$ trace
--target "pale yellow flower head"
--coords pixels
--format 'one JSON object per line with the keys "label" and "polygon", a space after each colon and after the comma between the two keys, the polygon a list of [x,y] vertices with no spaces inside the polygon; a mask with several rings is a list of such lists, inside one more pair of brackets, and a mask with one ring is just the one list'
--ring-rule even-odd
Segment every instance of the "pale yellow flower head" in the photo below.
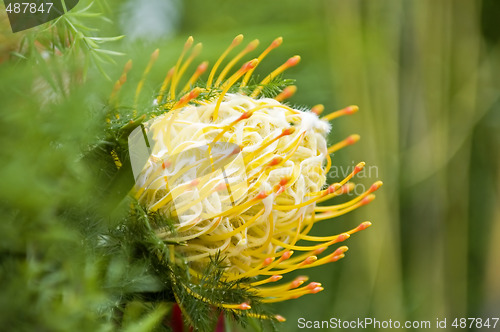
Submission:
{"label": "pale yellow flower head", "polygon": [[[186,241],[187,245],[179,248],[190,262],[206,262],[219,250],[228,263],[228,274],[236,275],[245,272],[244,266],[256,266],[262,261],[262,255],[273,255],[282,247],[280,243],[289,243],[305,218],[313,212],[315,202],[298,208],[284,209],[288,204],[300,204],[322,189],[326,180],[325,168],[327,151],[326,136],[330,129],[329,123],[320,120],[316,114],[293,109],[271,98],[256,99],[240,94],[226,94],[219,108],[217,119],[211,120],[217,103],[210,101],[184,107],[152,119],[148,129],[154,145],[151,155],[137,180],[137,188],[148,188],[140,192],[139,201],[154,211],[158,210],[167,215],[177,217],[177,235],[173,235],[167,230],[158,230],[158,236],[162,239]],[[215,160],[219,159],[218,167],[211,168],[210,157]],[[139,140],[143,134],[137,130]]]}
{"label": "pale yellow flower head", "polygon": [[[347,247],[341,246],[329,253],[323,254],[329,247],[345,240],[352,234],[369,226],[368,221],[349,231],[338,235],[314,236],[308,234],[315,223],[341,215],[370,202],[375,197],[372,193],[383,184],[378,181],[362,194],[345,203],[319,206],[320,202],[351,192],[353,185],[350,181],[355,174],[362,170],[364,163],[359,163],[347,177],[336,183],[327,186],[327,174],[331,166],[330,154],[357,141],[360,137],[354,134],[328,148],[327,137],[331,129],[330,120],[357,111],[357,106],[349,106],[320,118],[323,106],[317,105],[310,109],[298,109],[283,102],[297,91],[295,86],[289,86],[272,98],[263,96],[266,87],[285,70],[297,64],[301,57],[293,56],[254,86],[250,85],[252,73],[269,52],[281,44],[281,38],[276,39],[256,58],[245,63],[236,71],[231,70],[242,57],[256,48],[259,41],[253,41],[222,68],[221,65],[231,50],[239,45],[244,38],[240,35],[235,38],[211,69],[206,83],[194,85],[208,68],[207,62],[202,62],[191,77],[183,81],[182,77],[191,62],[201,49],[200,43],[192,48],[193,39],[189,38],[177,63],[168,73],[153,104],[163,112],[157,113],[132,132],[129,137],[130,154],[136,183],[133,193],[138,202],[152,213],[158,213],[173,221],[173,227],[159,227],[154,230],[158,239],[170,243],[172,263],[187,266],[191,274],[196,277],[216,254],[222,256],[225,267],[224,279],[228,281],[255,278],[249,285],[266,302],[275,302],[322,291],[321,284],[314,282],[301,286],[308,278],[300,277],[279,286],[267,287],[262,286],[280,280],[286,272],[321,265],[343,258]],[[140,93],[146,76],[158,56],[158,50],[152,56],[136,92],[136,100]],[[247,303],[237,304],[214,303],[222,307],[243,310],[251,308]],[[129,63],[113,92],[112,100],[126,79]],[[184,60],[190,48],[193,52]]]}

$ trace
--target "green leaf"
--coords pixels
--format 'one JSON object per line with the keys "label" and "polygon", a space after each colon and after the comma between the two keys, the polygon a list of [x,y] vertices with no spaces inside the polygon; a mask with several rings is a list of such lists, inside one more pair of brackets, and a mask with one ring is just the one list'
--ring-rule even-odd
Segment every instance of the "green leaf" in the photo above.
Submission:
{"label": "green leaf", "polygon": [[126,36],[124,35],[119,35],[121,36],[111,37],[88,37],[88,38],[97,42],[104,42],[117,41],[122,39]]}
{"label": "green leaf", "polygon": [[95,49],[96,52],[112,55],[117,56],[121,56],[125,55],[124,53],[120,52],[113,51],[109,50],[101,49]]}

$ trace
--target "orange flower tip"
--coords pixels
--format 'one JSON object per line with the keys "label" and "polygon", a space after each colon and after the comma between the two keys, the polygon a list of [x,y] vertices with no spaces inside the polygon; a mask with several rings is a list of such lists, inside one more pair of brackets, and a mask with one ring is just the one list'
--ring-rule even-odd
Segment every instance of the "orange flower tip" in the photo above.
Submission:
{"label": "orange flower tip", "polygon": [[197,68],[196,72],[200,74],[206,71],[208,67],[208,61],[205,61],[201,63]]}
{"label": "orange flower tip", "polygon": [[121,75],[121,76],[118,82],[117,83],[122,85],[126,82],[127,78],[126,74],[125,74]]}
{"label": "orange flower tip", "polygon": [[300,281],[304,282],[308,280],[310,278],[307,276],[299,276],[294,279]]}
{"label": "orange flower tip", "polygon": [[356,105],[352,105],[347,107],[344,109],[345,114],[352,114],[356,113],[359,109],[360,108]]}
{"label": "orange flower tip", "polygon": [[338,183],[333,183],[335,184],[330,185],[326,191],[325,191],[324,195],[327,195],[335,192],[342,186]]}
{"label": "orange flower tip", "polygon": [[270,192],[264,191],[260,192],[255,198],[255,200],[259,200],[264,199],[270,195]]}
{"label": "orange flower tip", "polygon": [[328,248],[326,247],[321,247],[317,249],[313,252],[314,255],[318,255],[320,254]]}
{"label": "orange flower tip", "polygon": [[232,155],[236,155],[240,153],[241,152],[241,148],[238,146],[234,148],[231,154]]}
{"label": "orange flower tip", "polygon": [[162,168],[165,169],[170,167],[171,166],[171,162],[169,161],[164,161],[162,164]]}
{"label": "orange flower tip", "polygon": [[254,40],[248,44],[246,48],[245,47],[245,51],[249,52],[255,49],[259,45],[259,41],[260,40],[256,39]]}
{"label": "orange flower tip", "polygon": [[288,96],[290,96],[294,94],[297,90],[297,86],[293,85],[289,86],[287,86],[284,90],[283,92]]}
{"label": "orange flower tip", "polygon": [[247,72],[247,71],[252,69],[256,67],[259,61],[258,59],[252,59],[243,65],[241,69],[242,72]]}
{"label": "orange flower tip", "polygon": [[294,133],[296,129],[295,127],[290,127],[283,129],[281,134],[280,137],[290,135]]}
{"label": "orange flower tip", "polygon": [[151,54],[151,60],[154,61],[158,58],[160,51],[161,50],[157,49]]}
{"label": "orange flower tip", "polygon": [[172,76],[174,74],[176,67],[172,67],[168,72],[167,74],[168,76]]}
{"label": "orange flower tip", "polygon": [[360,205],[365,205],[371,202],[375,197],[375,195],[371,194],[367,196],[362,199],[360,203],[362,204]]}
{"label": "orange flower tip", "polygon": [[192,45],[194,41],[194,38],[191,36],[189,36],[185,43],[184,48],[184,50],[188,50]]}
{"label": "orange flower tip", "polygon": [[244,112],[237,120],[238,121],[250,118],[253,113],[254,112],[248,111]]}
{"label": "orange flower tip", "polygon": [[354,189],[355,185],[352,183],[348,183],[344,185],[343,185],[341,189],[341,193],[344,194],[345,194],[349,192]]}
{"label": "orange flower tip", "polygon": [[335,262],[345,257],[345,255],[343,254],[339,254],[341,255],[336,255],[331,258],[330,261],[331,262]]}
{"label": "orange flower tip", "polygon": [[282,101],[291,97],[296,93],[297,89],[297,87],[293,85],[286,87],[282,92],[275,97],[276,100],[278,101]]}
{"label": "orange flower tip", "polygon": [[342,254],[346,252],[349,248],[346,246],[342,246],[338,248],[337,248],[333,254],[333,256],[341,255]]}
{"label": "orange flower tip", "polygon": [[287,60],[286,65],[289,67],[295,66],[296,65],[300,62],[301,58],[301,57],[297,55],[295,56],[294,56]]}
{"label": "orange flower tip", "polygon": [[277,156],[273,158],[269,164],[269,166],[275,166],[282,162],[283,158],[281,156]]}
{"label": "orange flower tip", "polygon": [[195,179],[191,181],[189,185],[189,186],[193,187],[197,186],[200,182],[199,179]]}
{"label": "orange flower tip", "polygon": [[236,36],[233,40],[231,46],[234,47],[238,45],[243,41],[244,37],[242,34],[240,34]]}
{"label": "orange flower tip", "polygon": [[377,181],[371,186],[369,191],[372,192],[373,192],[379,189],[383,184],[383,182],[381,181]]}
{"label": "orange flower tip", "polygon": [[283,41],[283,38],[281,37],[276,38],[271,44],[271,47],[274,48],[275,48],[281,45]]}
{"label": "orange flower tip", "polygon": [[316,105],[311,108],[311,112],[319,116],[324,110],[324,105],[320,104]]}
{"label": "orange flower tip", "polygon": [[338,235],[335,242],[338,243],[338,242],[342,242],[346,240],[350,237],[350,234],[346,233],[341,233],[343,234]]}
{"label": "orange flower tip", "polygon": [[275,282],[280,280],[284,277],[281,275],[274,275],[270,277],[270,281],[273,282]]}
{"label": "orange flower tip", "polygon": [[281,179],[279,183],[280,186],[284,186],[289,182],[290,178],[291,177],[285,177]]}
{"label": "orange flower tip", "polygon": [[306,280],[295,280],[291,282],[290,285],[289,289],[293,289],[297,288],[302,285],[305,281]]}
{"label": "orange flower tip", "polygon": [[306,287],[309,289],[313,290],[318,287],[320,287],[323,285],[320,283],[316,282],[313,282],[309,283]]}
{"label": "orange flower tip", "polygon": [[315,255],[311,256],[310,256],[306,258],[303,262],[304,265],[308,265],[313,263],[318,260],[317,256],[313,256]]}
{"label": "orange flower tip", "polygon": [[322,287],[317,287],[312,290],[311,291],[312,294],[315,294],[320,292],[324,290],[324,288]]}
{"label": "orange flower tip", "polygon": [[124,71],[125,73],[129,71],[130,71],[130,70],[132,67],[132,60],[128,60],[126,64],[125,63]]}
{"label": "orange flower tip", "polygon": [[360,135],[356,134],[353,134],[346,138],[346,144],[351,145],[355,143],[360,140]]}
{"label": "orange flower tip", "polygon": [[284,260],[285,260],[289,259],[293,254],[295,252],[291,251],[285,251],[281,257],[282,262]]}
{"label": "orange flower tip", "polygon": [[275,259],[274,257],[269,257],[265,259],[263,263],[263,266],[267,266],[271,264]]}
{"label": "orange flower tip", "polygon": [[285,322],[286,320],[283,316],[279,315],[275,315],[275,319],[279,322]]}
{"label": "orange flower tip", "polygon": [[363,230],[371,226],[372,224],[371,222],[367,221],[362,223],[357,227],[358,232],[359,231]]}
{"label": "orange flower tip", "polygon": [[239,306],[239,309],[244,310],[252,309],[251,308],[251,307],[248,303],[244,302],[245,303],[241,303]]}
{"label": "orange flower tip", "polygon": [[361,162],[359,163],[355,166],[354,173],[355,174],[356,174],[361,171],[364,167],[366,163],[365,162]]}
{"label": "orange flower tip", "polygon": [[191,99],[195,98],[199,96],[201,92],[201,88],[199,87],[197,87],[193,89],[189,94],[189,99]]}
{"label": "orange flower tip", "polygon": [[217,185],[214,189],[214,191],[221,191],[227,189],[227,184],[225,183],[221,183]]}

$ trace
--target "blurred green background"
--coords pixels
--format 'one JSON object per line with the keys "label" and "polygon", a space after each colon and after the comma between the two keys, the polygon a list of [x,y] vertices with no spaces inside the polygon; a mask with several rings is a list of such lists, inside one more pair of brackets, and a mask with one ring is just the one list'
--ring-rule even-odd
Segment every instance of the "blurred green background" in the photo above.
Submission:
{"label": "blurred green background", "polygon": [[106,1],[107,15],[114,23],[98,23],[102,36],[129,35],[112,47],[128,55],[118,60],[119,66],[106,65],[113,77],[118,77],[121,67],[129,57],[140,63],[147,61],[151,52],[159,46],[161,55],[148,88],[152,91],[172,65],[187,37],[191,35],[205,46],[201,58],[214,63],[217,56],[237,34],[243,33],[247,42],[257,38],[261,41],[260,51],[279,35],[285,42],[260,65],[258,72],[266,73],[297,53],[303,57],[300,65],[286,72],[285,77],[297,79],[298,92],[289,102],[299,105],[325,104],[325,113],[353,104],[359,105],[360,112],[352,116],[335,120],[329,141],[333,143],[353,133],[361,134],[361,142],[335,154],[332,162],[339,167],[350,167],[361,160],[376,168],[357,180],[367,186],[378,179],[385,182],[373,203],[345,216],[318,224],[312,234],[335,234],[354,227],[366,219],[374,222],[371,228],[352,237],[346,243],[350,248],[346,258],[336,263],[302,272],[325,286],[324,292],[275,305],[276,311],[287,318],[282,331],[299,331],[297,321],[300,316],[308,320],[328,320],[333,317],[343,320],[371,317],[380,320],[435,320],[447,318],[449,327],[455,317],[500,317],[500,29],[500,2],[496,0],[380,0],[249,1],[210,0],[162,1]]}

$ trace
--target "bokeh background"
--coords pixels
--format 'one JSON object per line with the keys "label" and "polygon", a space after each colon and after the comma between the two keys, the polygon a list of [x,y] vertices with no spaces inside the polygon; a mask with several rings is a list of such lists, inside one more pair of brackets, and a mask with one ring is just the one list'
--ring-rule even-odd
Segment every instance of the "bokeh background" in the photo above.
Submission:
{"label": "bokeh background", "polygon": [[[276,37],[282,36],[285,42],[258,67],[263,74],[297,53],[303,57],[300,65],[287,71],[285,76],[296,79],[297,93],[289,102],[298,105],[325,104],[325,113],[353,104],[359,105],[361,111],[352,116],[334,120],[329,142],[336,142],[353,133],[362,135],[358,143],[335,154],[332,162],[342,170],[362,160],[373,168],[357,181],[367,186],[379,179],[385,181],[373,203],[345,216],[320,223],[313,231],[314,235],[338,233],[354,227],[366,219],[374,222],[371,228],[350,238],[346,244],[351,247],[344,260],[319,268],[303,271],[326,288],[323,292],[275,305],[276,311],[287,318],[281,331],[297,331],[297,319],[327,320],[333,317],[343,320],[371,317],[380,320],[435,320],[447,318],[449,326],[455,317],[500,317],[500,30],[500,2],[496,0],[342,0],[280,1],[178,0],[122,1],[112,0],[102,8],[113,22],[95,23],[103,36],[128,35],[112,47],[128,55],[117,60],[118,65],[107,65],[106,69],[116,78],[127,58],[144,64],[157,46],[161,55],[150,82],[160,82],[178,54],[186,38],[191,35],[204,45],[202,57],[212,63],[236,34],[244,34],[247,42],[258,38],[262,49]],[[0,77],[1,86],[9,84]]]}

